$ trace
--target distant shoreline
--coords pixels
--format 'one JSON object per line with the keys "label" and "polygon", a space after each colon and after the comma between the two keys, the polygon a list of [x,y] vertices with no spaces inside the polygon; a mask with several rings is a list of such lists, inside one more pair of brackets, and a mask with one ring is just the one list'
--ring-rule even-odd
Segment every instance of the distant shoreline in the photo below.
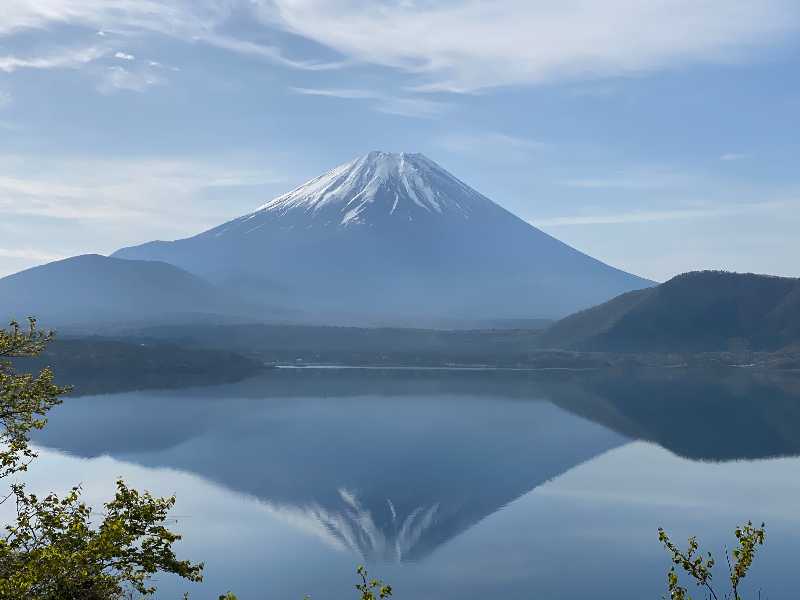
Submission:
{"label": "distant shoreline", "polygon": [[335,364],[305,364],[301,365],[283,364],[266,364],[267,367],[284,370],[368,370],[419,371],[500,371],[523,372],[548,371],[594,371],[604,368],[599,366],[595,367],[509,367],[485,365],[453,365],[431,366],[395,365],[357,365]]}
{"label": "distant shoreline", "polygon": [[702,369],[715,368],[759,371],[764,370],[789,372],[800,371],[800,353],[761,353],[754,357],[750,357],[744,362],[738,362],[730,353],[700,353],[677,356],[673,354],[656,354],[575,353],[542,351],[526,357],[530,364],[491,364],[459,363],[435,364],[434,361],[411,364],[400,362],[390,362],[379,364],[370,360],[358,363],[345,361],[307,362],[301,358],[296,362],[264,360],[264,367],[285,370],[346,370],[443,371],[497,371],[520,372],[562,371],[576,372],[626,368],[689,369]]}

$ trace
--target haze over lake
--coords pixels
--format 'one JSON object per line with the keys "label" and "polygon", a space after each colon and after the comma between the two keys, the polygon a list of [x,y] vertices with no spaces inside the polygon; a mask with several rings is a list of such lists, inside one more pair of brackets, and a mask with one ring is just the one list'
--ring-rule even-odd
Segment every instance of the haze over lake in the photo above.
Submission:
{"label": "haze over lake", "polygon": [[800,426],[800,378],[792,374],[752,375],[737,369],[716,372],[655,370],[610,373],[279,369],[232,385],[68,398],[36,440],[43,456],[31,471],[32,489],[63,488],[81,480],[90,504],[100,505],[118,476],[158,494],[177,494],[176,528],[186,536],[179,554],[206,561],[205,584],[195,585],[159,578],[160,597],[176,597],[186,589],[198,600],[214,599],[234,584],[239,598],[341,598],[351,592],[356,563],[391,582],[401,598],[661,597],[668,560],[657,542],[656,529],[662,525],[679,540],[696,533],[707,549],[717,552],[732,541],[732,525],[750,519],[767,522],[769,541],[749,580],[775,590],[789,586],[800,535]]}

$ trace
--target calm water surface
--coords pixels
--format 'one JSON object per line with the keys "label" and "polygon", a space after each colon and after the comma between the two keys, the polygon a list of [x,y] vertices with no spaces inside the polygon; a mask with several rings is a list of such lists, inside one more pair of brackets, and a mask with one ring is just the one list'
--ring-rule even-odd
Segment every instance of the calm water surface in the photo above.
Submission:
{"label": "calm water surface", "polygon": [[757,376],[742,372],[695,373],[658,371],[610,374],[293,370],[271,372],[241,383],[219,387],[70,398],[53,413],[48,427],[37,440],[42,457],[30,474],[32,488],[64,490],[80,480],[88,500],[98,506],[111,494],[117,475],[159,494],[178,494],[175,527],[185,535],[178,554],[207,563],[205,582],[195,586],[163,576],[158,582],[162,598],[177,598],[185,590],[198,600],[213,599],[230,588],[243,600],[266,598],[300,600],[307,593],[316,600],[353,598],[354,568],[359,562],[394,585],[397,599],[460,598],[661,598],[668,561],[657,543],[656,529],[662,525],[680,539],[694,533],[715,553],[731,540],[732,526],[748,519],[767,522],[769,541],[748,583],[762,585],[770,598],[788,597],[796,587],[795,574],[800,538],[800,376]]}

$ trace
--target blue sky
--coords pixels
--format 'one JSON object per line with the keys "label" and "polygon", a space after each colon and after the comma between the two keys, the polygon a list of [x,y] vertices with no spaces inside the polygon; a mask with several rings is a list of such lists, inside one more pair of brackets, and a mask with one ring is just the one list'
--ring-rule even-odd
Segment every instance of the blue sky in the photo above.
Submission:
{"label": "blue sky", "polygon": [[247,212],[315,175],[372,149],[424,153],[475,188],[547,232],[615,266],[659,280],[690,269],[715,268],[800,276],[800,118],[800,2],[787,0],[566,0],[556,3],[531,0],[480,1],[474,0],[4,0],[0,22],[0,276],[61,257],[90,252],[107,253],[128,244],[187,236]]}

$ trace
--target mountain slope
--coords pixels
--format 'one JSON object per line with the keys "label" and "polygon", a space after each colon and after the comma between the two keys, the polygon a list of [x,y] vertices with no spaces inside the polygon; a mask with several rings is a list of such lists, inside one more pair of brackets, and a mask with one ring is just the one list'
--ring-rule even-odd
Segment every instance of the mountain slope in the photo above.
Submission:
{"label": "mountain slope", "polygon": [[83,255],[35,267],[0,279],[0,316],[5,322],[12,318],[21,319],[29,315],[35,315],[48,325],[89,321],[104,321],[124,319],[142,319],[179,314],[206,313],[234,314],[243,311],[242,305],[206,281],[169,264],[151,261],[131,261],[95,255]]}
{"label": "mountain slope", "polygon": [[626,293],[597,306],[579,312],[562,319],[546,329],[540,337],[539,345],[546,347],[563,348],[571,348],[578,347],[587,340],[604,333],[610,329],[637,304],[649,295],[654,288],[647,288]]}
{"label": "mountain slope", "polygon": [[559,317],[633,289],[648,287],[652,283],[610,267],[545,234],[483,196],[422,155],[373,152],[337,168],[264,205],[256,211],[188,239],[171,242],[155,242],[117,251],[115,257],[165,261],[218,282],[250,281],[247,289],[237,288],[253,298],[289,305],[327,322],[406,322],[433,317],[462,319]]}
{"label": "mountain slope", "polygon": [[603,304],[562,319],[545,331],[541,339],[542,346],[591,350],[633,352],[710,351],[725,351],[735,349],[774,350],[800,341],[800,279],[710,271],[682,274],[656,287],[623,295]]}

